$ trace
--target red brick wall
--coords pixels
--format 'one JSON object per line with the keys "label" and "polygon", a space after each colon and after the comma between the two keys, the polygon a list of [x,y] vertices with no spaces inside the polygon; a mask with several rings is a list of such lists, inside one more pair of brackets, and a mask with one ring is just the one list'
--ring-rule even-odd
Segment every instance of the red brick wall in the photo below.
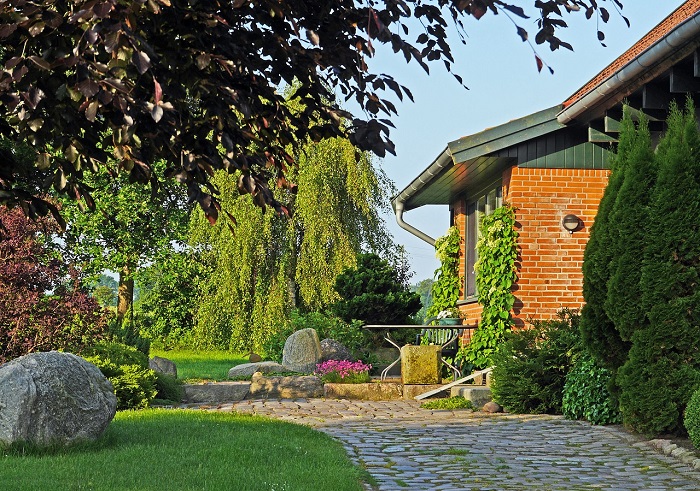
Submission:
{"label": "red brick wall", "polygon": [[[608,170],[513,168],[505,171],[503,175],[503,199],[516,207],[516,219],[519,235],[518,281],[514,292],[516,301],[513,313],[517,327],[525,327],[528,318],[545,319],[554,317],[557,311],[564,307],[579,308],[583,305],[582,290],[582,270],[583,254],[594,218],[607,181]],[[475,324],[480,320],[481,306],[474,302],[459,306],[465,317],[464,324]],[[466,211],[462,202],[455,202],[453,206],[455,225],[459,228],[461,236],[465,237]],[[562,227],[561,222],[566,214],[574,214],[584,222],[582,228],[571,234]],[[465,263],[463,258],[460,263],[460,276],[464,287]],[[462,258],[465,254],[465,243],[462,247]]]}
{"label": "red brick wall", "polygon": [[[513,167],[504,173],[503,199],[515,206],[519,238],[518,282],[515,291],[516,301],[513,314],[516,320],[516,326],[523,327],[528,318],[545,319],[554,317],[557,311],[564,307],[579,308],[583,305],[582,290],[582,270],[583,254],[594,218],[607,181],[608,170],[567,169],[546,169]],[[582,228],[571,234],[561,226],[562,218],[568,214],[574,214],[584,222]]]}

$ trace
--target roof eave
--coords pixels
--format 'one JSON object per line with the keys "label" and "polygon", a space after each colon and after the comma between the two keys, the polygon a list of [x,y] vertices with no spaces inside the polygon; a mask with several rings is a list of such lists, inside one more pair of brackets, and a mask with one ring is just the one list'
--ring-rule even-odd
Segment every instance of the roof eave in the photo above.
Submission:
{"label": "roof eave", "polygon": [[557,115],[557,120],[563,124],[569,124],[575,121],[585,120],[597,111],[608,109],[605,104],[613,98],[616,100],[627,95],[671,67],[678,59],[686,56],[700,45],[700,11],[690,17],[621,68],[582,97],[568,106]]}

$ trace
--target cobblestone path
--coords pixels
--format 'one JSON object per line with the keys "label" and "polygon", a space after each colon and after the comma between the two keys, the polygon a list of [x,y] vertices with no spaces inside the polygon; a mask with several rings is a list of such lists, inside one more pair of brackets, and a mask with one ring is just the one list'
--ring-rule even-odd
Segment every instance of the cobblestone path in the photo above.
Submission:
{"label": "cobblestone path", "polygon": [[623,491],[700,491],[700,472],[674,458],[663,454],[645,442],[617,427],[597,427],[581,422],[569,421],[557,416],[537,415],[491,415],[479,412],[424,410],[414,401],[365,401],[302,399],[293,400],[244,401],[216,406],[210,409],[259,414],[312,426],[333,436],[343,443],[352,459],[367,469],[376,480],[380,491],[407,490],[554,491],[610,490]]}

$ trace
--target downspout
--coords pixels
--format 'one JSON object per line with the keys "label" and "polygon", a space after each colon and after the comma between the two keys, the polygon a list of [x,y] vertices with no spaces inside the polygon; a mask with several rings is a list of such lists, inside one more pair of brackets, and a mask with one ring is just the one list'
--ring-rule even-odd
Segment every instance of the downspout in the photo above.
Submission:
{"label": "downspout", "polygon": [[400,201],[396,201],[395,206],[395,210],[396,220],[399,226],[410,233],[419,238],[430,244],[431,246],[435,247],[435,239],[434,239],[426,234],[407,223],[403,219],[404,203]]}
{"label": "downspout", "polygon": [[700,12],[698,12],[652,46],[590,92],[558,114],[557,119],[561,124],[568,124],[584,113],[590,108],[596,105],[606,98],[612,96],[615,92],[623,90],[627,84],[631,82],[654,65],[666,59],[685,46],[697,39],[700,31]]}
{"label": "downspout", "polygon": [[447,147],[435,160],[431,165],[427,168],[410,184],[392,200],[397,223],[403,229],[434,247],[436,240],[402,220],[406,202],[429,183],[432,179],[448,166],[453,164],[452,157]]}

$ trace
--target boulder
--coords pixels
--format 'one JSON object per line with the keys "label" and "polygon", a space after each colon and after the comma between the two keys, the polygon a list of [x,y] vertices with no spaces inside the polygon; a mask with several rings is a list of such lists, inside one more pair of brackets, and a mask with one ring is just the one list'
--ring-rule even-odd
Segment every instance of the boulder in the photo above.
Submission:
{"label": "boulder", "polygon": [[252,378],[248,398],[255,399],[280,398],[285,399],[308,398],[319,398],[324,396],[324,384],[317,376],[278,376],[266,377],[260,373],[255,373]]}
{"label": "boulder", "polygon": [[262,361],[262,357],[259,355],[253,352],[252,351],[249,355],[249,363],[257,363]]}
{"label": "boulder", "polygon": [[498,404],[496,402],[490,401],[483,406],[483,410],[484,412],[493,413],[498,413],[503,412],[503,408]]}
{"label": "boulder", "polygon": [[321,361],[334,360],[343,360],[356,361],[349,349],[339,342],[333,339],[328,338],[320,341],[321,353]]}
{"label": "boulder", "polygon": [[311,373],[315,371],[317,365],[321,359],[321,348],[316,329],[308,328],[294,332],[286,341],[283,350],[283,355],[282,364],[286,370],[301,373]]}
{"label": "boulder", "polygon": [[285,367],[278,363],[270,361],[265,361],[267,362],[248,363],[235,366],[230,369],[228,373],[228,378],[251,377],[256,372],[266,373],[281,372],[288,371]]}
{"label": "boulder", "polygon": [[117,400],[111,384],[96,366],[73,354],[53,351],[44,353],[33,353],[0,365],[0,443],[9,444],[20,441],[41,445],[58,444],[69,444],[77,441],[94,440],[101,436],[116,412]]}
{"label": "boulder", "polygon": [[177,378],[177,369],[176,364],[172,361],[168,359],[156,356],[149,359],[149,368],[157,372],[172,376]]}

